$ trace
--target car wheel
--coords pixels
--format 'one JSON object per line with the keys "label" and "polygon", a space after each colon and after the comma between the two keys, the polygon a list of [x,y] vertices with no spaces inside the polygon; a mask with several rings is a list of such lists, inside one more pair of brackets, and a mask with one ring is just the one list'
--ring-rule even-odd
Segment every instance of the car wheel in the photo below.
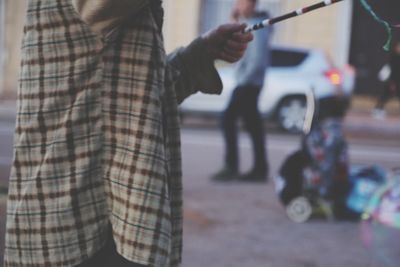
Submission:
{"label": "car wheel", "polygon": [[304,123],[306,112],[306,102],[305,98],[297,97],[289,98],[282,101],[278,108],[277,115],[278,122],[281,128],[289,132],[294,133],[299,133],[302,131]]}

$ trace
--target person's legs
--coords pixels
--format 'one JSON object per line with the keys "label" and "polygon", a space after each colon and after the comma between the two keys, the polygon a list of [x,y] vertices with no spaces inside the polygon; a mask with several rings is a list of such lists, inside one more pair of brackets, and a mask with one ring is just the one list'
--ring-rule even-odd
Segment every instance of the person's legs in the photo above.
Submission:
{"label": "person's legs", "polygon": [[111,229],[109,235],[107,242],[104,247],[91,258],[75,267],[146,267],[146,266],[132,262],[127,260],[118,254],[115,243],[113,239]]}
{"label": "person's legs", "polygon": [[258,176],[256,177],[248,177],[249,179],[254,178],[258,178],[262,179],[266,177],[268,173],[268,166],[266,158],[265,143],[265,134],[261,115],[258,109],[258,98],[261,88],[260,88],[250,86],[246,88],[246,98],[243,98],[243,104],[242,109],[244,122],[252,141],[254,157],[254,165],[252,171],[248,174],[251,176]]}
{"label": "person's legs", "polygon": [[241,103],[242,87],[238,87],[234,91],[229,104],[227,108],[223,114],[222,120],[222,124],[223,132],[225,140],[225,160],[226,166],[236,171],[237,171],[239,162],[238,155],[238,137],[237,122],[239,115],[240,117]]}
{"label": "person's legs", "polygon": [[378,99],[374,110],[373,110],[372,114],[375,118],[379,119],[383,119],[385,116],[385,112],[384,107],[387,102],[391,96],[391,84],[390,82],[386,82],[383,88],[383,90]]}
{"label": "person's legs", "polygon": [[224,138],[225,144],[225,166],[217,173],[213,177],[213,179],[218,180],[229,180],[234,179],[237,174],[239,167],[238,144],[238,138],[237,121],[240,114],[241,107],[242,103],[241,98],[243,93],[242,87],[237,87],[234,91],[229,102],[228,106],[222,115],[221,126]]}
{"label": "person's legs", "polygon": [[391,87],[390,89],[391,84],[390,82],[386,82],[384,86],[383,90],[378,99],[375,109],[379,110],[383,110],[384,108],[384,106],[390,97],[391,93]]}

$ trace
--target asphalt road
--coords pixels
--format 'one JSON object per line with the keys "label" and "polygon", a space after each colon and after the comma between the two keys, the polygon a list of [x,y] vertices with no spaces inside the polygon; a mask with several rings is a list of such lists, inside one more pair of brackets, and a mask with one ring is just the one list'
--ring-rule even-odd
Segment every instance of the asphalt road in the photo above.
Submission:
{"label": "asphalt road", "polygon": [[[370,251],[364,247],[361,241],[360,226],[356,223],[342,222],[313,221],[303,224],[296,224],[289,221],[275,194],[273,182],[266,184],[255,184],[233,183],[223,184],[210,181],[209,177],[221,167],[223,154],[223,141],[219,132],[214,130],[195,130],[185,129],[182,136],[183,152],[184,192],[185,208],[183,266],[198,267],[208,266],[213,267],[338,267],[342,266],[355,267],[377,267],[382,265],[376,261],[375,251]],[[378,164],[387,168],[400,166],[400,144],[384,140],[361,140],[354,139],[349,141],[351,162],[355,164]],[[268,138],[268,151],[271,169],[271,175],[275,175],[285,156],[299,147],[299,137],[271,133]],[[246,135],[241,135],[242,171],[250,168],[251,152],[251,145]]]}
{"label": "asphalt road", "polygon": [[[223,150],[223,141],[219,131],[215,129],[195,129],[185,128],[182,132],[185,211],[183,266],[188,267],[335,267],[343,266],[356,267],[374,267],[378,266],[374,259],[374,253],[368,250],[362,245],[358,223],[314,221],[303,224],[295,224],[288,220],[282,207],[276,197],[272,180],[266,184],[256,184],[234,183],[221,184],[210,181],[209,177],[222,166]],[[364,140],[351,139],[350,144],[351,163],[368,164],[378,164],[388,168],[400,166],[400,144],[386,140]],[[268,136],[267,142],[271,171],[271,175],[275,175],[280,165],[288,154],[299,147],[299,137],[274,133]],[[8,122],[0,123],[0,185],[7,180],[9,163],[11,162],[13,125]],[[250,168],[251,156],[251,145],[246,135],[242,135],[240,140],[241,156],[241,170]],[[0,242],[3,242],[5,202],[1,197],[0,214]]]}

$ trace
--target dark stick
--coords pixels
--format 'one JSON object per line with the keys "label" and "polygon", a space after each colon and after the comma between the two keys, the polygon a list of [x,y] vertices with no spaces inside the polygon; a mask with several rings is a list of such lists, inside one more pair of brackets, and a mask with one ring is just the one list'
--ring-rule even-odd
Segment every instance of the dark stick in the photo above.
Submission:
{"label": "dark stick", "polygon": [[274,24],[294,17],[299,16],[314,10],[321,8],[343,1],[344,0],[325,0],[322,2],[320,2],[291,12],[274,18],[268,19],[256,24],[247,27],[243,32],[248,33],[246,32],[251,32]]}

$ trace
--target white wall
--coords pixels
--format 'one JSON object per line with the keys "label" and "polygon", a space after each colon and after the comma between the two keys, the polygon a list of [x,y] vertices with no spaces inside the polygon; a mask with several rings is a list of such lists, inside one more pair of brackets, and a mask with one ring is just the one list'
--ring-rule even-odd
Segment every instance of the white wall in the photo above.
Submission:
{"label": "white wall", "polygon": [[178,47],[187,44],[195,38],[198,34],[200,16],[201,0],[164,0],[163,4],[165,12],[165,19],[163,28],[166,51],[169,52]]}

